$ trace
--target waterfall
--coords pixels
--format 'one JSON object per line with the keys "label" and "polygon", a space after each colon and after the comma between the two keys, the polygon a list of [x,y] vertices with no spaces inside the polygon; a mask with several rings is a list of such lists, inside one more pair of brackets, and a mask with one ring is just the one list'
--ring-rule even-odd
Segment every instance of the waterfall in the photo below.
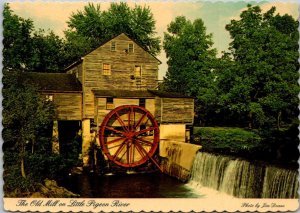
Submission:
{"label": "waterfall", "polygon": [[298,196],[298,190],[299,186],[298,177],[298,172],[296,171],[281,169],[275,168],[277,167],[268,166],[266,169],[266,174],[265,174],[263,190],[262,197],[265,198],[297,198]]}
{"label": "waterfall", "polygon": [[248,161],[231,157],[200,152],[196,156],[193,166],[190,181],[204,187],[208,187],[233,196],[241,198],[297,198],[297,191],[299,186],[297,176],[298,178],[298,173],[291,170],[282,169],[275,167],[260,165],[252,163]]}

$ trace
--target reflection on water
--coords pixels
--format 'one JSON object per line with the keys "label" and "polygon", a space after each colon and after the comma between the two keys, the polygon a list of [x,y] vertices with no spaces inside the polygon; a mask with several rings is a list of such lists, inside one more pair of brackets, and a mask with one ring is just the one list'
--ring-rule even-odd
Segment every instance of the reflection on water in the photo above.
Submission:
{"label": "reflection on water", "polygon": [[90,174],[88,175],[78,175],[70,176],[61,182],[61,186],[62,185],[73,192],[81,195],[82,198],[198,198],[203,196],[192,189],[192,188],[181,182],[175,179],[163,174],[157,173],[152,173],[150,174],[122,174],[106,176],[99,176]]}

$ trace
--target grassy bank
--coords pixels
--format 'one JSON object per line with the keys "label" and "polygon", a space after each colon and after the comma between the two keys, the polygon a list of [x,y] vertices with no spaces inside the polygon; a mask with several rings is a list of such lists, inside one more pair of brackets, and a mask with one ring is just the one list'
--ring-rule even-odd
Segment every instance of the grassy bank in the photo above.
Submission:
{"label": "grassy bank", "polygon": [[297,164],[298,157],[299,153],[297,148],[299,143],[297,126],[291,126],[290,128],[282,129],[271,129],[267,131],[252,130],[240,128],[224,127],[194,127],[192,139],[193,139],[193,143],[201,145],[203,151],[225,154],[240,156],[241,157],[256,160],[262,160],[274,163],[285,164]]}
{"label": "grassy bank", "polygon": [[244,150],[250,151],[260,146],[262,139],[258,133],[254,131],[245,130],[241,128],[219,127],[194,127],[194,142],[202,145],[205,150],[209,151],[222,150],[228,152],[235,152],[246,151]]}

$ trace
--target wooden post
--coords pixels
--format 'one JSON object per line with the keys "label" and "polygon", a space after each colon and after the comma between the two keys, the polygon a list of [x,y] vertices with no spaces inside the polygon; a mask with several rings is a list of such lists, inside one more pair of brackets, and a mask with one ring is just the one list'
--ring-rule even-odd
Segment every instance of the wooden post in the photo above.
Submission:
{"label": "wooden post", "polygon": [[90,119],[83,119],[82,122],[82,153],[83,167],[88,167],[89,161],[89,156],[90,142],[91,138],[90,131]]}

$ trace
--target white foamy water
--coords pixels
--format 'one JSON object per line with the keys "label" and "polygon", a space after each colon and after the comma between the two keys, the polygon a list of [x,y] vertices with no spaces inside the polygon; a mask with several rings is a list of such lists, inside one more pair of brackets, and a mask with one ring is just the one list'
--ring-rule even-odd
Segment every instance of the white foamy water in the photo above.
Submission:
{"label": "white foamy water", "polygon": [[297,193],[299,186],[298,179],[298,172],[293,170],[284,169],[276,167],[255,164],[245,160],[207,153],[199,152],[196,157],[192,169],[190,181],[188,186],[198,191],[202,197],[216,196],[226,198],[231,198],[235,197],[240,198],[297,198],[299,193]]}

